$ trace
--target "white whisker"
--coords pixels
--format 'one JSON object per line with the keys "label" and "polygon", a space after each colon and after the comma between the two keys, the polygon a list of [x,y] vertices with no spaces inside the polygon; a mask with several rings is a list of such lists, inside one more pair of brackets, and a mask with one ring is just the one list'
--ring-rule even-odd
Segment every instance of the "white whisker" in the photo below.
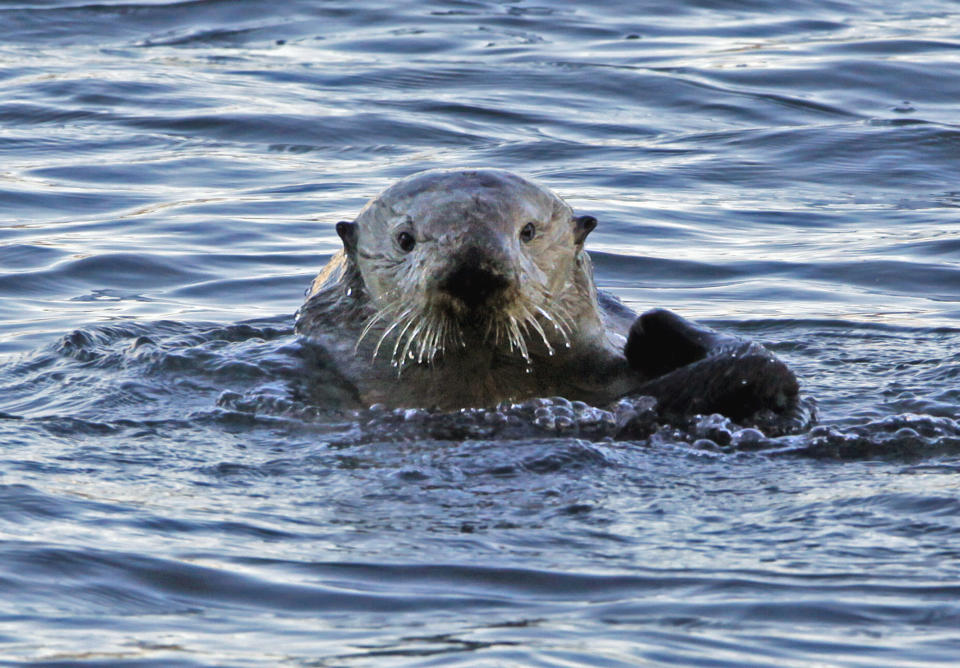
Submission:
{"label": "white whisker", "polygon": [[413,307],[409,307],[398,315],[390,325],[380,336],[373,352],[373,358],[375,359],[378,355],[381,347],[388,335],[400,325],[413,312]]}
{"label": "white whisker", "polygon": [[392,359],[401,369],[405,361],[402,357],[398,357],[398,351],[408,330],[415,321],[415,318],[409,313],[405,318],[406,322],[400,330],[397,335],[396,341],[393,348],[392,355]]}
{"label": "white whisker", "polygon": [[420,319],[416,326],[407,334],[403,349],[399,359],[401,370],[408,360],[408,355],[411,355],[411,350],[424,326],[424,320]]}
{"label": "white whisker", "polygon": [[560,318],[555,316],[541,306],[538,305],[534,307],[538,313],[543,316],[544,319],[551,323],[556,330],[560,333],[564,340],[564,343],[569,344],[570,340],[568,332],[566,328],[562,326],[563,322]]}
{"label": "white whisker", "polygon": [[361,344],[364,339],[378,322],[384,319],[385,315],[383,311],[377,311],[374,315],[369,318],[358,337],[354,347],[354,353],[357,353]]}
{"label": "white whisker", "polygon": [[548,338],[543,328],[537,320],[535,315],[531,313],[528,309],[524,308],[525,316],[525,321],[529,323],[536,331],[540,336],[550,355],[554,355],[554,350],[548,339]]}

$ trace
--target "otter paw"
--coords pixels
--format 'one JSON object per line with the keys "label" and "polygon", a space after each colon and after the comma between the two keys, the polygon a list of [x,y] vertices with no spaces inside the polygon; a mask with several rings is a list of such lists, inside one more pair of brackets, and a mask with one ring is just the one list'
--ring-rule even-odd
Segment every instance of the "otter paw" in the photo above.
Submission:
{"label": "otter paw", "polygon": [[705,358],[712,346],[715,333],[685,319],[670,311],[663,309],[654,309],[644,313],[635,320],[630,330],[624,352],[631,367],[651,378],[661,376],[674,370]]}

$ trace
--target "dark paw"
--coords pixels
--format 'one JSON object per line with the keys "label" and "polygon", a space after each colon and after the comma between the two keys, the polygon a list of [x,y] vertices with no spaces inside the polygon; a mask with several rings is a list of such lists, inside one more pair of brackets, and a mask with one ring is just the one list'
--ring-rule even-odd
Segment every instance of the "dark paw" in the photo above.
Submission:
{"label": "dark paw", "polygon": [[778,415],[787,414],[797,405],[799,388],[796,378],[787,366],[759,344],[748,340],[720,333],[686,320],[670,311],[660,309],[641,314],[631,328],[624,353],[630,364],[648,378],[635,392],[657,397],[659,411],[666,415],[679,416],[700,413],[721,413],[733,419],[744,419],[763,411],[770,411]]}
{"label": "dark paw", "polygon": [[624,352],[630,366],[650,378],[654,378],[705,358],[715,343],[716,333],[695,324],[667,310],[655,309],[640,315],[633,324],[630,330]]}
{"label": "dark paw", "polygon": [[638,388],[637,392],[657,397],[659,409],[666,415],[677,416],[697,414],[720,413],[735,420],[746,419],[762,411],[770,411],[777,414],[789,413],[797,404],[799,388],[796,378],[790,368],[756,343],[744,342],[740,348],[711,356],[646,382]]}

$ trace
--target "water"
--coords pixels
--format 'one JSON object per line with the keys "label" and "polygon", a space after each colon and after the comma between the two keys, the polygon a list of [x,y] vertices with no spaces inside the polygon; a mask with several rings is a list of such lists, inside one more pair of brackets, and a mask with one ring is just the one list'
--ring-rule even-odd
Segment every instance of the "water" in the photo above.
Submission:
{"label": "water", "polygon": [[[156,1],[130,3],[0,2],[0,665],[94,666],[468,665],[952,665],[960,653],[960,387],[960,52],[960,5],[953,1],[601,3],[440,1],[427,3]],[[821,425],[793,436],[765,438],[719,423],[628,438],[609,426],[558,432],[527,421],[503,430],[489,417],[332,411],[299,398],[302,363],[291,318],[313,276],[339,244],[331,223],[352,217],[369,196],[414,170],[460,165],[502,166],[538,179],[602,222],[589,239],[600,284],[640,310],[658,305],[766,343],[798,371],[805,395],[817,399]]]}

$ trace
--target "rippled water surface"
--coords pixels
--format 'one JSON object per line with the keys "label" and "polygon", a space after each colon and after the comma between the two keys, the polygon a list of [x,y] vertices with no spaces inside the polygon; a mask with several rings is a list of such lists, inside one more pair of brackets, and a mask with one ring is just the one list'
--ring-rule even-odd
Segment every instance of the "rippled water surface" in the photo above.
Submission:
{"label": "rippled water surface", "polygon": [[[946,0],[899,2],[682,0],[678,3],[440,0],[414,3],[48,0],[0,5],[0,665],[98,666],[457,665],[955,665],[960,642],[960,3]],[[795,368],[821,419],[813,429],[775,438],[714,419],[632,436],[617,431],[609,411],[565,431],[519,415],[338,412],[302,401],[302,351],[292,332],[293,315],[311,278],[340,245],[332,227],[397,178],[428,167],[501,166],[536,178],[602,222],[590,238],[599,283],[639,310],[659,306],[763,342]]]}

